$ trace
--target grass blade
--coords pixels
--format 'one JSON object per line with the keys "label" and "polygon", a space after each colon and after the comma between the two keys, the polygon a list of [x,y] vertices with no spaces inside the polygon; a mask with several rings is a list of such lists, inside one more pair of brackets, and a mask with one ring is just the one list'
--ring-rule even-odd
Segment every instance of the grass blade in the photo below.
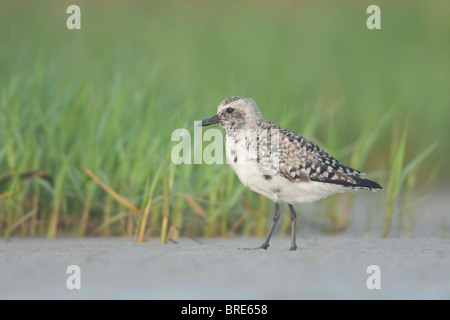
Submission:
{"label": "grass blade", "polygon": [[9,196],[12,192],[8,192],[0,194],[0,200],[5,198]]}
{"label": "grass blade", "polygon": [[82,165],[82,169],[96,182],[109,194],[117,201],[130,210],[136,213],[141,214],[142,214],[140,210],[133,205],[111,188],[108,186],[95,175],[88,169],[83,166]]}

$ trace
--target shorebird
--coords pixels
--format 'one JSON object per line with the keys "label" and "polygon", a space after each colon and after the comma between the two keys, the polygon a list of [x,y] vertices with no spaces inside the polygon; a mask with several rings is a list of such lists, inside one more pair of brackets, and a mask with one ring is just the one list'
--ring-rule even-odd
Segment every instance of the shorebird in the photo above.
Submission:
{"label": "shorebird", "polygon": [[229,97],[219,104],[217,114],[210,118],[202,121],[199,125],[204,126],[219,124],[226,132],[225,144],[227,161],[245,186],[258,193],[272,200],[275,204],[272,223],[266,238],[262,245],[253,249],[267,249],[272,235],[280,216],[279,203],[287,203],[290,211],[291,227],[291,243],[290,250],[296,250],[296,224],[297,216],[293,203],[307,203],[321,199],[333,194],[362,189],[376,191],[382,188],[378,183],[361,177],[362,172],[342,164],[316,144],[293,132],[283,128],[271,122],[265,121],[256,103],[251,98],[235,97]]}

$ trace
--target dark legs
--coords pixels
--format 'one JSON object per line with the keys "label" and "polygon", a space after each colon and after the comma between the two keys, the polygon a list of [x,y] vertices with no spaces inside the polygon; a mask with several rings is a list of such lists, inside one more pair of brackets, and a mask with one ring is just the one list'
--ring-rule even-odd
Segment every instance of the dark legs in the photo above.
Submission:
{"label": "dark legs", "polygon": [[267,249],[269,246],[270,239],[277,223],[280,217],[279,203],[275,203],[275,210],[273,214],[273,221],[268,234],[264,242],[261,246],[262,249]]}
{"label": "dark legs", "polygon": [[[244,249],[266,249],[269,247],[269,243],[277,223],[280,217],[280,214],[279,203],[275,203],[275,210],[273,214],[273,221],[267,236],[265,240],[261,246],[256,248],[241,248]],[[292,204],[289,204],[290,215],[291,223],[292,221],[291,236],[291,245],[290,250],[293,250],[292,251],[297,249],[296,240],[296,225],[297,215],[294,209]]]}
{"label": "dark legs", "polygon": [[291,245],[290,250],[295,250],[297,249],[296,240],[296,225],[297,215],[294,209],[292,204],[289,204],[290,215],[291,223],[292,221],[291,238]]}
{"label": "dark legs", "polygon": [[268,234],[264,242],[260,247],[252,248],[240,248],[243,249],[247,250],[258,249],[266,249],[269,247],[269,243],[274,230],[277,223],[280,217],[279,203],[275,203],[275,210],[273,214],[273,221]]}

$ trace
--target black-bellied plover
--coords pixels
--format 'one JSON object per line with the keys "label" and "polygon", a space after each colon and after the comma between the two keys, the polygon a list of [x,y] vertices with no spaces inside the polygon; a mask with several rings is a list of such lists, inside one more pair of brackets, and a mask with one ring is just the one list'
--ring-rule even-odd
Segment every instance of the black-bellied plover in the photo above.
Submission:
{"label": "black-bellied plover", "polygon": [[293,203],[305,203],[312,202],[330,195],[360,189],[376,191],[382,187],[375,182],[360,177],[363,173],[340,163],[316,144],[300,136],[273,123],[263,120],[260,110],[252,99],[240,97],[229,97],[219,104],[217,114],[212,117],[201,122],[201,127],[219,123],[226,132],[226,156],[227,160],[243,184],[252,190],[271,199],[275,204],[272,224],[265,240],[261,246],[257,248],[267,249],[273,232],[280,216],[279,203],[288,203],[292,224],[290,250],[296,250],[296,221],[297,215],[293,207]]}

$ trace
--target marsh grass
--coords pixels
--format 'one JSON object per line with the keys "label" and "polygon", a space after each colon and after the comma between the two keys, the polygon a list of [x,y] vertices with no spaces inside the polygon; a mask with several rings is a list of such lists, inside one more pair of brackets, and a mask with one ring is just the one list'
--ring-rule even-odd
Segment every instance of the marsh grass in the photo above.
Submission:
{"label": "marsh grass", "polygon": [[[156,235],[165,243],[183,235],[196,238],[234,235],[264,236],[270,224],[273,207],[270,201],[244,188],[227,165],[174,165],[170,160],[170,150],[177,143],[170,140],[172,130],[185,127],[194,135],[193,121],[211,117],[221,99],[234,95],[249,96],[256,100],[266,118],[317,142],[339,160],[368,173],[368,177],[386,187],[379,193],[386,197],[387,207],[380,206],[376,211],[386,216],[383,234],[388,235],[392,216],[406,211],[409,230],[414,224],[414,213],[408,209],[423,191],[416,188],[428,183],[431,176],[443,179],[450,177],[449,170],[435,171],[435,159],[449,158],[448,144],[449,92],[444,85],[450,83],[450,43],[450,22],[443,13],[450,11],[449,2],[401,1],[382,5],[389,15],[380,31],[368,31],[365,25],[367,3],[316,1],[307,5],[302,3],[263,1],[258,5],[233,1],[208,3],[175,1],[126,3],[113,1],[107,7],[91,2],[80,2],[83,14],[81,31],[70,31],[65,28],[66,4],[49,1],[26,2],[0,2],[0,233],[7,239],[13,235],[55,237],[59,235],[96,236],[129,236],[139,242]],[[350,220],[354,194],[326,199],[324,214],[329,223],[328,232],[344,230]],[[284,213],[281,223],[281,234],[289,233],[289,215]],[[409,126],[401,132],[409,111]],[[302,215],[301,205],[296,210]]]}
{"label": "marsh grass", "polygon": [[[433,151],[437,146],[436,142],[432,144],[418,154],[405,164],[405,157],[409,125],[409,120],[407,117],[401,133],[394,136],[390,152],[390,171],[391,176],[386,189],[386,208],[383,232],[384,237],[388,236],[390,230],[392,218],[395,211],[395,205],[401,191],[405,190],[406,194],[404,197],[403,207],[407,207],[410,206],[414,189],[413,187],[417,181],[418,167]],[[410,230],[413,223],[413,219],[410,219],[408,223],[409,226],[408,230]],[[406,188],[403,187],[406,182]]]}

